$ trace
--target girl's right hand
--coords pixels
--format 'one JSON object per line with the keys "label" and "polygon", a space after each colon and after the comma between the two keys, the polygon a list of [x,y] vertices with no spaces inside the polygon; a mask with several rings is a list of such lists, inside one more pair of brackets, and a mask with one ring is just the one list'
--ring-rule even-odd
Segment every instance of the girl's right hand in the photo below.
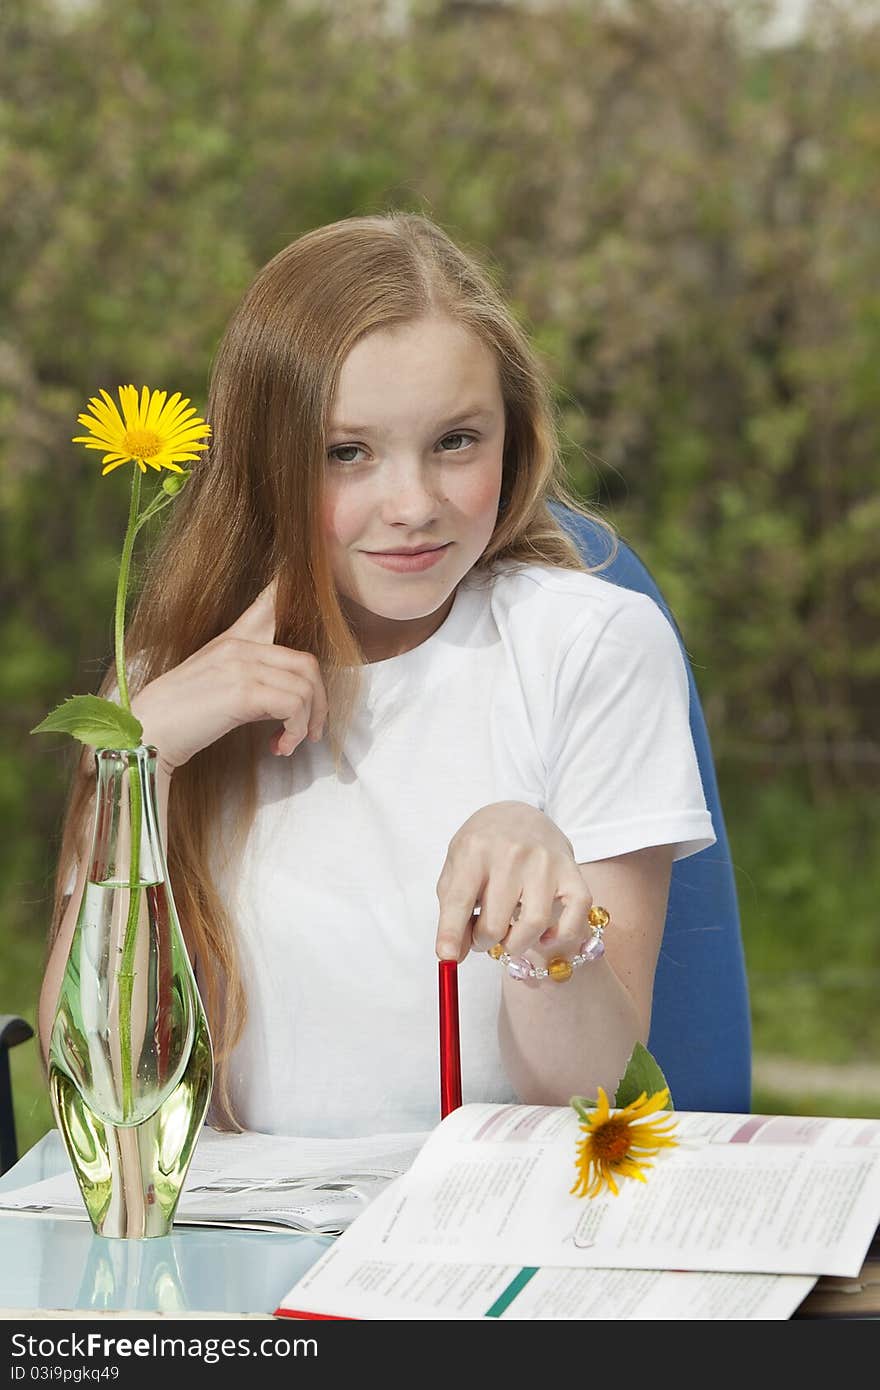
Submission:
{"label": "girl's right hand", "polygon": [[272,753],[290,755],[307,735],[314,740],[322,738],[329,708],[318,660],[309,653],[274,644],[276,582],[274,578],[232,625],[176,667],[153,680],[131,700],[132,710],[144,727],[143,742],[155,745],[168,772],[180,767],[194,755],[241,724],[277,718],[283,725],[268,740]]}

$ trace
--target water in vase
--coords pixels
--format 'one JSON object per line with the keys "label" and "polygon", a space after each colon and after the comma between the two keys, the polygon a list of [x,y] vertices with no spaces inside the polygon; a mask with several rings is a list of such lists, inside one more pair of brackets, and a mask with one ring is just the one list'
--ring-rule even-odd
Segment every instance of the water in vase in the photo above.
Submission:
{"label": "water in vase", "polygon": [[98,790],[90,868],[61,988],[49,1046],[49,1086],[53,1109],[92,1224],[98,1234],[135,1237],[168,1234],[214,1083],[213,1058],[208,1026],[171,893],[157,821],[154,778],[155,749],[97,750]]}

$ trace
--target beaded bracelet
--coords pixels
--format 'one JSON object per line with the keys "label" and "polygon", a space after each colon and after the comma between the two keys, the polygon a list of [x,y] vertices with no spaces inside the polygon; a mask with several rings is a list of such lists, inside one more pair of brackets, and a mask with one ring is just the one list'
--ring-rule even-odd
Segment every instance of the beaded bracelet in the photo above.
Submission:
{"label": "beaded bracelet", "polygon": [[601,958],[605,952],[603,937],[605,929],[611,920],[610,915],[604,907],[594,906],[589,910],[588,920],[592,930],[591,937],[583,942],[578,953],[570,960],[560,957],[552,958],[546,967],[533,965],[525,956],[511,956],[500,942],[491,948],[488,954],[507,968],[510,977],[516,980],[551,978],[558,983],[570,979],[574,969],[582,964],[593,962]]}

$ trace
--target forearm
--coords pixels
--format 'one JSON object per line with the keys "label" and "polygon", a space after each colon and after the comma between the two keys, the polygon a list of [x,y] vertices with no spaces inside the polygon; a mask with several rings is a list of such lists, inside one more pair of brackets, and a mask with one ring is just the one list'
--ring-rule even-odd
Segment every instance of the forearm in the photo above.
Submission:
{"label": "forearm", "polygon": [[594,1096],[600,1084],[612,1100],[636,1041],[647,1043],[646,1032],[633,999],[614,972],[606,956],[577,968],[568,981],[558,983],[548,979],[517,981],[504,974],[498,1024],[501,1055],[508,1078],[522,1103],[553,1105],[567,1104],[572,1094]]}

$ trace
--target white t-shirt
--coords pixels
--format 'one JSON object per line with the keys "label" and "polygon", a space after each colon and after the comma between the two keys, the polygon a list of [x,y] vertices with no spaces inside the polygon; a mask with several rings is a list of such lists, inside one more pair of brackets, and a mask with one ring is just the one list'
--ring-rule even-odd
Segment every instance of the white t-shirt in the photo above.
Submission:
{"label": "white t-shirt", "polygon": [[[491,577],[472,572],[461,582],[446,621],[412,651],[364,667],[363,699],[344,746],[341,775],[335,775],[329,741],[303,742],[289,759],[265,753],[258,765],[258,811],[239,866],[216,875],[237,926],[250,1016],[230,1063],[230,1090],[245,1127],[270,1133],[334,1136],[430,1129],[440,1120],[436,887],[453,834],[477,809],[501,800],[521,800],[546,813],[571,841],[577,863],[584,863],[659,844],[674,844],[679,859],[715,843],[689,726],[687,673],[674,630],[653,599],[585,573],[535,563]],[[471,953],[458,969],[463,1101],[513,1101],[516,1097],[502,1066],[496,1030],[503,968],[485,954]]]}

